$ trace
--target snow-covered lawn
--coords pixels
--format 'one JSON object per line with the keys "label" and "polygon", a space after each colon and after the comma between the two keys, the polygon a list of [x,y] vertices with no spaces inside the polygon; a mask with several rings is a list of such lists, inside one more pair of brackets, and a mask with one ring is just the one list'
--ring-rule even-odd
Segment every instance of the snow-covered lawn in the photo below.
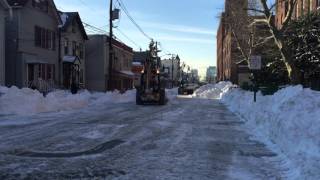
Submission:
{"label": "snow-covered lawn", "polygon": [[297,169],[292,172],[292,175],[298,179],[320,179],[320,93],[309,89],[305,89],[301,86],[292,86],[281,90],[271,96],[263,96],[259,93],[257,97],[257,102],[253,103],[253,93],[236,88],[229,82],[222,82],[216,85],[208,85],[200,88],[194,95],[196,97],[214,99],[219,99],[232,111],[237,114],[246,122],[246,126],[258,137],[270,146],[278,149],[280,154],[285,155],[288,159]]}

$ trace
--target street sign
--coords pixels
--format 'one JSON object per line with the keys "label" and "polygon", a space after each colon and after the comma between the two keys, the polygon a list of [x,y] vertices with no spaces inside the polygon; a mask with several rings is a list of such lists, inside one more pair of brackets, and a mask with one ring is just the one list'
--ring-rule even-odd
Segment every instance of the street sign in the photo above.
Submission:
{"label": "street sign", "polygon": [[250,59],[250,63],[249,68],[252,70],[260,70],[262,66],[261,56],[251,56]]}

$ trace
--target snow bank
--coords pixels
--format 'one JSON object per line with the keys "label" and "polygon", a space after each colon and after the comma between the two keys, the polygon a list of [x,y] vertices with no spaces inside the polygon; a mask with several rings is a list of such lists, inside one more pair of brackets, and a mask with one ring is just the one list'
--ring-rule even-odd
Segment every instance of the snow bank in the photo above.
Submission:
{"label": "snow bank", "polygon": [[253,131],[267,142],[272,142],[301,170],[299,179],[320,179],[320,110],[320,92],[313,91],[309,89],[305,89],[301,86],[292,86],[281,90],[271,96],[263,96],[259,93],[255,104],[253,101],[253,94],[249,92],[238,89],[232,89],[222,97],[222,101],[229,107],[229,109],[238,114],[246,120],[248,125]]}
{"label": "snow bank", "polygon": [[194,97],[220,99],[232,111],[240,116],[245,121],[248,128],[263,141],[271,147],[275,147],[293,163],[294,166],[299,168],[288,173],[291,175],[290,179],[320,179],[320,103],[320,92],[313,91],[309,89],[305,89],[301,86],[293,86],[280,90],[272,96],[263,96],[259,92],[256,103],[253,102],[253,93],[236,88],[232,88],[232,84],[228,82],[222,82],[216,85],[208,85],[201,88],[195,92]]}
{"label": "snow bank", "polygon": [[105,103],[118,103],[133,102],[135,99],[135,90],[128,91],[124,94],[120,94],[119,92],[97,93],[91,93],[87,91],[81,91],[80,93],[73,95],[68,91],[58,90],[50,93],[45,97],[40,93],[38,91],[26,88],[20,89],[16,87],[7,88],[5,87],[0,87],[0,115],[7,114],[13,114],[24,115],[40,113],[45,112],[52,112],[63,111],[83,108],[92,105],[100,104]]}

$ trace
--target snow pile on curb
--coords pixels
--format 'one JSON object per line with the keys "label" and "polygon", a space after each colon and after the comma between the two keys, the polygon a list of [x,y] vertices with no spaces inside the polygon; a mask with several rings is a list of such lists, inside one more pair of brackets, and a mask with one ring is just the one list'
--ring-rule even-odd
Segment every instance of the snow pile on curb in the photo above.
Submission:
{"label": "snow pile on curb", "polygon": [[276,147],[281,155],[285,155],[297,169],[293,169],[288,173],[292,179],[320,179],[320,103],[320,92],[305,89],[301,86],[291,86],[281,90],[271,96],[264,96],[258,92],[256,104],[253,101],[253,93],[236,88],[229,82],[222,82],[216,85],[210,85],[204,86],[195,92],[194,96],[202,98],[219,99],[232,111],[240,116],[246,123],[246,125],[254,134],[271,147]]}
{"label": "snow pile on curb", "polygon": [[271,96],[263,96],[259,93],[255,104],[253,101],[253,93],[237,89],[232,89],[222,97],[222,102],[226,104],[230,110],[238,114],[246,120],[248,125],[254,132],[256,134],[267,142],[272,142],[301,170],[300,174],[300,178],[313,179],[320,179],[320,110],[320,92],[313,91],[309,89],[305,89],[301,86],[292,86],[281,90]]}
{"label": "snow pile on curb", "polygon": [[230,88],[237,87],[230,82],[220,82],[216,84],[209,84],[201,87],[194,92],[193,97],[201,98],[212,99],[219,99],[224,95],[222,94],[226,93]]}
{"label": "snow pile on curb", "polygon": [[40,113],[45,112],[53,112],[71,110],[76,109],[80,109],[92,105],[107,103],[118,103],[133,102],[135,99],[135,90],[128,91],[124,94],[120,94],[119,92],[97,93],[91,93],[85,90],[77,94],[73,95],[68,91],[58,90],[50,93],[45,97],[40,93],[38,91],[26,88],[20,89],[16,87],[7,88],[0,86],[0,114],[13,114],[24,115]]}

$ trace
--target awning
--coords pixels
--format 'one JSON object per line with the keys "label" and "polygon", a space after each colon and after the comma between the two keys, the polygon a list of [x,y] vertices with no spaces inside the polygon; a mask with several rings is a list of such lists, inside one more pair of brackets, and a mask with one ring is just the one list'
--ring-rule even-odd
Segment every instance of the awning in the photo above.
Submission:
{"label": "awning", "polygon": [[64,56],[62,60],[64,64],[65,63],[70,63],[75,64],[77,60],[81,65],[81,62],[78,56]]}
{"label": "awning", "polygon": [[142,63],[140,62],[132,62],[132,65],[141,66],[142,66]]}
{"label": "awning", "polygon": [[132,71],[128,71],[122,70],[124,71],[116,71],[117,74],[124,77],[130,78],[134,78],[135,76],[135,75]]}
{"label": "awning", "polygon": [[29,59],[25,61],[27,65],[28,64],[51,64],[43,60]]}

